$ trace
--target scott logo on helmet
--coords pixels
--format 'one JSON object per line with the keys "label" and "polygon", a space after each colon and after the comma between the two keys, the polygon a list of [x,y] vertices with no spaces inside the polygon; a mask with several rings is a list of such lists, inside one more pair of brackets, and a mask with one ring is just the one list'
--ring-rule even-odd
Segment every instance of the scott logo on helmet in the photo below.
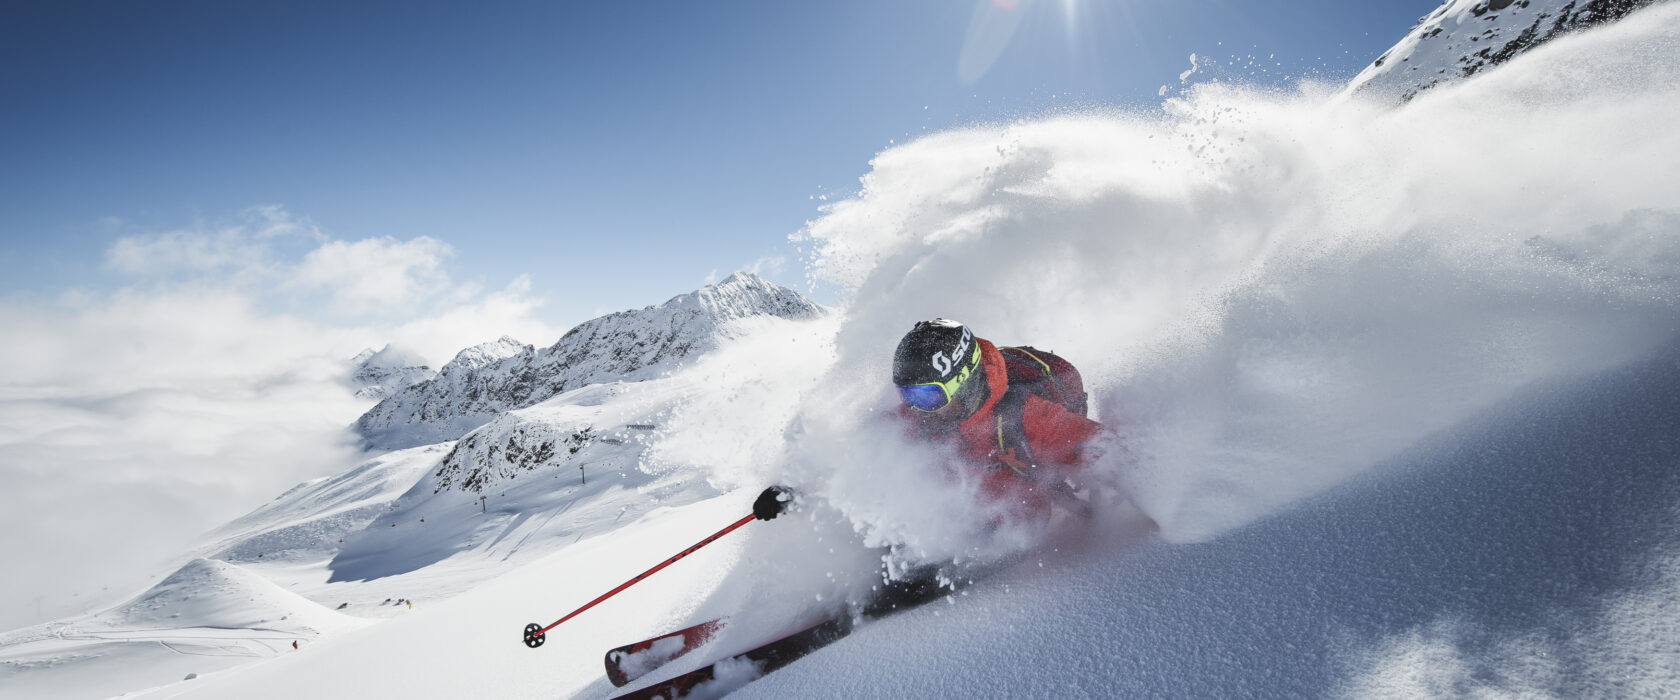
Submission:
{"label": "scott logo on helmet", "polygon": [[948,376],[958,363],[962,362],[969,347],[972,339],[972,332],[965,326],[957,345],[948,355],[943,352],[935,352],[932,357],[932,364],[942,377]]}

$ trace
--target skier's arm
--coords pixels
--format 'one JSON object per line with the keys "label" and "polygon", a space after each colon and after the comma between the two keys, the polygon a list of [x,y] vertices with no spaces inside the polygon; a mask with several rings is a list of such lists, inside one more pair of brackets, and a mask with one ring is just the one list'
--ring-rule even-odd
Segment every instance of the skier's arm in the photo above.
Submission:
{"label": "skier's arm", "polygon": [[1024,406],[1023,417],[1024,425],[1031,451],[1043,467],[1047,463],[1076,468],[1084,467],[1084,447],[1102,431],[1102,424],[1071,412],[1051,401],[1030,397]]}

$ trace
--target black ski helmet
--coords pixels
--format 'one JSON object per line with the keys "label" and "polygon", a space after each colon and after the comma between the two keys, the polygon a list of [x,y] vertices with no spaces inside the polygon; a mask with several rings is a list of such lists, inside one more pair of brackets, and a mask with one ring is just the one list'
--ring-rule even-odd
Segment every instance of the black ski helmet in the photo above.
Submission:
{"label": "black ski helmet", "polygon": [[[978,403],[975,396],[984,396],[985,378],[978,343],[970,330],[962,324],[948,319],[935,319],[917,323],[900,341],[894,355],[892,380],[900,387],[934,384],[942,384],[950,387],[949,402],[965,406],[964,414],[971,412]],[[950,386],[952,382],[957,382],[959,386]]]}

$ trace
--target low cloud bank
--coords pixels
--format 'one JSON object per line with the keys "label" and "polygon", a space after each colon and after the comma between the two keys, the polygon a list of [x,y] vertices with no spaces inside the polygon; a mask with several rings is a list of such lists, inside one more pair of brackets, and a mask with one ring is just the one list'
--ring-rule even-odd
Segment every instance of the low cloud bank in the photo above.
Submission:
{"label": "low cloud bank", "polygon": [[183,555],[198,535],[259,505],[300,481],[339,472],[357,459],[347,427],[370,403],[354,398],[348,385],[349,358],[362,349],[397,342],[439,365],[461,348],[510,332],[533,343],[550,341],[561,332],[535,316],[541,305],[523,276],[492,292],[450,281],[447,244],[428,238],[335,240],[281,209],[260,207],[225,223],[118,239],[105,252],[106,267],[126,283],[112,291],[73,290],[50,298],[21,295],[0,299],[0,326],[9,330],[0,352],[0,476],[0,545],[18,554],[24,574],[0,582],[0,629],[9,629],[83,610],[131,593],[147,582],[137,577]]}

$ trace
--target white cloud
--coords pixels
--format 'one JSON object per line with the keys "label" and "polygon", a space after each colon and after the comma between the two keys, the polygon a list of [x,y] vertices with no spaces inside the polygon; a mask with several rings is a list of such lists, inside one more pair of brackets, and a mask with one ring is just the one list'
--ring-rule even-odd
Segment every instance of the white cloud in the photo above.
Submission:
{"label": "white cloud", "polygon": [[[346,428],[368,405],[354,398],[344,381],[356,351],[390,342],[414,349],[436,366],[467,346],[507,334],[538,345],[554,341],[562,331],[535,317],[542,304],[523,275],[494,292],[448,280],[449,245],[432,238],[333,240],[277,207],[249,210],[231,224],[125,237],[105,251],[108,269],[135,276],[135,284],[110,292],[71,291],[53,298],[17,295],[0,299],[0,324],[8,338],[0,347],[0,485],[0,549],[20,555],[26,575],[0,577],[0,630],[72,613],[133,592],[168,560],[184,554],[199,535],[266,502],[301,480],[341,472],[356,460]],[[320,298],[342,313],[320,313]]]}
{"label": "white cloud", "polygon": [[[322,243],[326,238],[314,224],[294,216],[280,206],[265,206],[246,209],[230,222],[215,225],[203,224],[164,233],[134,235],[119,239],[106,250],[105,265],[115,271],[139,277],[154,278],[195,273],[236,273],[242,275],[272,273],[277,264],[272,246],[275,240],[290,236]],[[121,226],[123,221],[107,216],[103,223],[108,226]]]}
{"label": "white cloud", "polygon": [[280,205],[263,205],[247,209],[243,214],[248,226],[255,229],[255,234],[258,238],[269,239],[287,236],[297,236],[320,242],[326,241],[327,237],[316,225],[306,219],[295,216]]}
{"label": "white cloud", "polygon": [[301,288],[326,290],[336,308],[358,314],[398,305],[412,305],[446,293],[450,286],[449,276],[443,270],[444,260],[453,254],[453,249],[442,241],[422,236],[405,242],[388,237],[364,239],[356,242],[330,241],[308,253],[296,270],[292,282]]}
{"label": "white cloud", "polygon": [[0,584],[0,627],[9,628],[33,620],[37,599],[44,616],[75,611],[67,606],[92,604],[103,587],[120,596],[139,583],[132,576],[153,571],[166,559],[183,553],[196,535],[258,505],[300,480],[342,469],[352,458],[344,428],[362,408],[341,384],[350,333],[291,317],[262,314],[253,301],[230,289],[192,288],[147,292],[127,290],[104,296],[72,295],[44,302],[17,298],[0,301],[0,324],[14,330],[0,351],[0,483],[0,546],[21,556],[27,576],[8,576]]}
{"label": "white cloud", "polygon": [[108,295],[71,294],[42,304],[13,299],[0,304],[0,323],[18,332],[0,348],[0,364],[6,372],[5,388],[10,391],[20,386],[35,386],[47,396],[109,393],[113,388],[134,385],[180,388],[217,387],[224,378],[248,372],[253,365],[270,365],[272,358],[317,354],[326,359],[332,348],[319,347],[321,329],[300,319],[284,316],[262,317],[248,296],[223,287],[187,286],[164,290],[124,289]]}
{"label": "white cloud", "polygon": [[767,277],[775,277],[781,275],[785,268],[787,261],[786,256],[769,256],[759,258],[745,265],[742,270],[752,274]]}
{"label": "white cloud", "polygon": [[472,300],[443,308],[434,313],[407,321],[387,331],[384,336],[400,346],[413,349],[439,365],[451,358],[460,349],[506,335],[525,343],[544,346],[557,340],[566,329],[554,326],[536,317],[543,301],[531,295],[532,284],[528,276],[520,275],[501,290]]}
{"label": "white cloud", "polygon": [[447,243],[424,235],[403,241],[389,236],[349,240],[332,239],[312,223],[277,206],[249,208],[227,222],[197,224],[177,230],[126,236],[115,241],[105,252],[105,268],[147,283],[205,282],[235,286],[269,302],[284,301],[338,317],[367,316],[395,319],[424,314],[428,304],[457,305],[476,299],[482,291],[475,285],[454,283],[444,266],[455,251]]}
{"label": "white cloud", "polygon": [[263,263],[264,249],[237,230],[212,233],[180,231],[148,236],[139,236],[120,239],[107,251],[106,265],[114,270],[132,275],[163,275],[182,271],[205,272],[228,268],[249,268]]}

